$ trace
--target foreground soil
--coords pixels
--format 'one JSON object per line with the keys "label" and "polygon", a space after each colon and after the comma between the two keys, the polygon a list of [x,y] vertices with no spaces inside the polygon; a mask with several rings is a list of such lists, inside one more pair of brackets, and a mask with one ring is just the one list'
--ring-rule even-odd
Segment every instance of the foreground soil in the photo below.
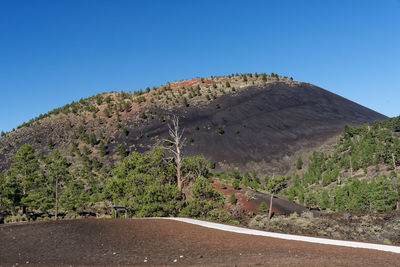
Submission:
{"label": "foreground soil", "polygon": [[24,265],[22,264],[52,266],[57,265],[72,266],[97,265],[103,266],[116,265],[178,265],[182,266],[195,265],[231,266],[236,265],[311,266],[400,266],[400,255],[394,253],[316,244],[240,234],[211,229],[176,221],[153,219],[82,219],[6,225],[0,226],[0,266]]}

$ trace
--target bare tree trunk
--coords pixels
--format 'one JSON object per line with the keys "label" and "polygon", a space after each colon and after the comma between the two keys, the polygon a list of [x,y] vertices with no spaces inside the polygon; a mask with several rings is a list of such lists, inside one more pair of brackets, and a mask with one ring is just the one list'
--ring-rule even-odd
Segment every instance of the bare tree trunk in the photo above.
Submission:
{"label": "bare tree trunk", "polygon": [[349,176],[353,176],[353,172],[352,163],[352,159],[350,155],[350,171],[351,175]]}
{"label": "bare tree trunk", "polygon": [[393,165],[394,170],[396,170],[396,165],[394,153],[392,153],[392,157]]}
{"label": "bare tree trunk", "polygon": [[[183,181],[181,173],[181,164],[182,162],[180,144],[180,138],[176,138],[175,148],[177,153],[176,154],[176,159],[177,177],[178,187],[180,191],[181,192],[182,192],[183,186]],[[179,128],[177,128],[177,132],[179,131]],[[178,121],[177,123],[177,127],[178,127]]]}
{"label": "bare tree trunk", "polygon": [[56,200],[55,205],[55,218],[57,221],[58,215],[58,178],[56,178],[56,186],[55,186],[56,188],[55,189],[56,193],[55,202]]}
{"label": "bare tree trunk", "polygon": [[[23,187],[23,197],[25,198],[27,195],[27,190],[25,184]],[[27,208],[25,204],[23,204],[23,214],[26,214],[26,210]],[[27,173],[25,169],[24,174],[25,174],[23,179],[26,179]]]}
{"label": "bare tree trunk", "polygon": [[164,141],[172,144],[172,147],[166,147],[166,149],[170,151],[173,155],[175,160],[177,173],[177,182],[178,188],[182,194],[182,192],[184,180],[182,176],[182,170],[181,172],[183,158],[182,151],[183,146],[185,145],[185,141],[187,141],[183,137],[184,130],[180,131],[179,126],[179,117],[177,116],[173,116],[172,121],[172,126],[168,125],[169,129],[169,133],[172,140],[164,139]]}
{"label": "bare tree trunk", "polygon": [[181,176],[181,164],[178,160],[176,164],[177,166],[177,179],[178,187],[180,191],[181,192],[182,192],[183,186],[183,180]]}
{"label": "bare tree trunk", "polygon": [[[27,205],[23,204],[22,209],[23,214],[26,214],[26,206]],[[23,196],[26,197],[26,188],[27,187],[23,186],[23,191],[22,189],[23,193]]]}
{"label": "bare tree trunk", "polygon": [[272,192],[270,200],[270,204],[268,216],[268,223],[270,222],[272,214],[273,201],[273,197],[274,195]]}

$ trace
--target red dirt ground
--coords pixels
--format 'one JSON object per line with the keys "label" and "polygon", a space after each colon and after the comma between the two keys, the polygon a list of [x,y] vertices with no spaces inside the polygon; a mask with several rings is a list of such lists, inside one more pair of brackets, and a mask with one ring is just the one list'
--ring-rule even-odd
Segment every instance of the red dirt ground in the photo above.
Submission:
{"label": "red dirt ground", "polygon": [[[259,205],[256,203],[248,201],[246,196],[245,195],[247,189],[245,188],[241,190],[236,190],[232,187],[230,181],[229,183],[225,182],[225,184],[226,188],[224,189],[221,188],[221,184],[217,179],[213,179],[214,183],[213,184],[216,189],[220,192],[227,198],[228,198],[228,200],[230,195],[234,194],[237,199],[239,204],[243,210],[245,210],[249,212],[254,212],[256,213],[259,209]],[[273,209],[274,213],[278,212],[277,215],[280,212]]]}
{"label": "red dirt ground", "polygon": [[264,265],[285,266],[400,266],[400,255],[396,254],[371,250],[350,248],[324,245],[239,234],[211,229],[176,221],[153,219],[82,219],[80,220],[71,220],[5,225],[0,226],[0,266],[23,265],[21,264],[55,266],[77,266],[98,265],[102,266],[129,265],[152,266],[156,265],[185,266],[191,265],[204,266]]}

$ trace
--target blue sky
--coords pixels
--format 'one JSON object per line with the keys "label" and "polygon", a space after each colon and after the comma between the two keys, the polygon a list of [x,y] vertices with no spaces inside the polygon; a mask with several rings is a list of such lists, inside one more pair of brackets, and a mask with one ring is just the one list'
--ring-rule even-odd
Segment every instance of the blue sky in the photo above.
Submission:
{"label": "blue sky", "polygon": [[272,72],[293,77],[298,80],[312,83],[389,116],[399,116],[400,110],[400,0],[364,1],[331,1],[327,0],[279,1],[160,1],[86,0],[50,1],[38,0],[32,1],[0,0],[0,90],[1,94],[0,117],[0,130],[8,131],[26,121],[52,109],[94,94],[110,91],[133,90],[193,77],[253,72]]}

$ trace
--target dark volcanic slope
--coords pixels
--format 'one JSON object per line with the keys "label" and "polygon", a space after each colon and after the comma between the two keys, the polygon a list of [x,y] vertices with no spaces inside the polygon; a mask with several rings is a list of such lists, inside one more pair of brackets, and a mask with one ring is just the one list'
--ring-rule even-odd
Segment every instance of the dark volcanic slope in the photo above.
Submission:
{"label": "dark volcanic slope", "polygon": [[[53,115],[34,123],[28,127],[24,127],[0,139],[0,171],[4,171],[9,166],[11,158],[20,145],[28,142],[40,153],[49,154],[48,144],[50,140],[55,144],[54,149],[60,149],[73,163],[82,164],[80,158],[70,156],[71,145],[76,142],[81,150],[86,144],[82,142],[82,128],[88,135],[95,134],[102,137],[108,148],[108,154],[100,158],[98,144],[89,148],[94,152],[89,157],[96,157],[103,163],[115,162],[119,160],[118,152],[120,145],[124,145],[129,151],[146,151],[159,142],[160,138],[167,136],[167,121],[160,119],[172,114],[181,115],[181,125],[185,130],[185,136],[193,141],[187,144],[184,151],[186,155],[202,154],[218,163],[221,168],[233,165],[245,170],[253,170],[279,174],[283,174],[293,168],[295,161],[300,154],[305,159],[310,152],[341,133],[345,124],[359,124],[387,119],[382,115],[313,85],[288,80],[263,83],[260,79],[252,78],[255,85],[249,86],[250,82],[243,85],[233,78],[226,78],[204,80],[191,80],[191,86],[201,85],[201,93],[191,98],[185,93],[172,101],[181,91],[179,83],[173,85],[171,91],[160,89],[143,95],[148,99],[144,104],[133,103],[129,112],[112,112],[110,116],[105,115],[106,104],[100,105],[97,113],[73,113]],[[226,79],[238,86],[236,90],[224,87]],[[114,108],[119,106],[119,96],[114,94]],[[189,100],[189,107],[183,106],[182,101],[184,96]],[[205,99],[214,94],[215,99]],[[164,95],[169,95],[169,100],[165,100]],[[216,81],[220,87],[217,90]],[[223,134],[217,128],[223,129]],[[124,134],[123,128],[128,129]],[[147,114],[144,119],[143,113]]]}
{"label": "dark volcanic slope", "polygon": [[[282,171],[287,171],[293,161],[289,159],[297,151],[315,149],[328,139],[341,133],[345,124],[359,124],[387,119],[387,117],[313,85],[303,83],[299,85],[288,86],[284,83],[276,83],[261,87],[249,87],[245,90],[235,95],[228,94],[223,96],[203,107],[179,109],[179,113],[184,117],[183,122],[187,137],[193,137],[194,142],[186,147],[187,154],[196,154],[200,153],[212,158],[217,162],[231,163],[244,169],[256,169]],[[166,128],[156,123],[144,130],[152,135],[166,135]],[[219,134],[217,130],[219,126],[224,126],[224,134]],[[195,130],[196,125],[200,126],[200,130]],[[220,108],[216,108],[216,104],[220,104]]]}
{"label": "dark volcanic slope", "polygon": [[232,266],[236,264],[240,266],[255,265],[272,266],[399,266],[399,254],[371,250],[316,244],[227,232],[175,221],[151,219],[108,219],[88,219],[84,220],[70,220],[0,226],[0,266],[7,266],[31,264],[45,266],[68,266],[72,265],[103,266],[131,265],[136,266],[154,266],[169,265],[190,266],[194,265],[205,266]]}

